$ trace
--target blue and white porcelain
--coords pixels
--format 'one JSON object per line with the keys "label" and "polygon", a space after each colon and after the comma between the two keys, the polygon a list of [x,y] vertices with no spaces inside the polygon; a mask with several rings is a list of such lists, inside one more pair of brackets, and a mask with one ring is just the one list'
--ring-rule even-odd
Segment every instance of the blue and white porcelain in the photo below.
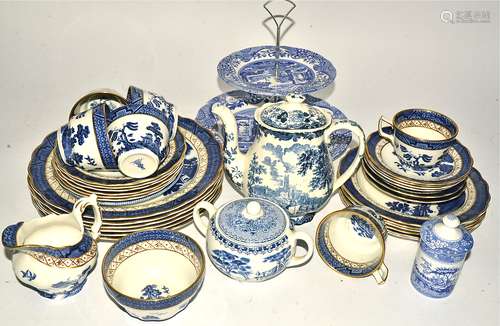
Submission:
{"label": "blue and white porcelain", "polygon": [[191,238],[179,232],[168,230],[152,230],[148,231],[138,232],[123,238],[114,244],[107,252],[102,263],[102,274],[106,291],[116,304],[132,316],[145,321],[156,321],[168,319],[185,309],[199,291],[203,283],[205,272],[205,262],[203,252],[197,243]]}
{"label": "blue and white porcelain", "polygon": [[286,95],[293,92],[302,94],[311,93],[324,88],[333,82],[337,73],[331,62],[317,53],[304,49],[285,46],[281,46],[278,54],[276,46],[258,46],[237,51],[222,59],[219,63],[217,69],[219,77],[224,81],[237,89],[260,95]]}
{"label": "blue and white porcelain", "polygon": [[[389,184],[402,183],[418,190],[434,189],[434,191],[444,190],[444,188],[453,186],[465,180],[471,171],[473,164],[473,159],[468,149],[457,141],[449,149],[445,155],[441,158],[437,164],[430,168],[409,168],[404,164],[400,160],[394,151],[392,144],[388,141],[380,136],[376,131],[367,137],[367,162],[374,168],[381,172],[380,175]],[[384,128],[384,132],[391,132],[390,128]]]}
{"label": "blue and white porcelain", "polygon": [[135,178],[144,178],[153,174],[169,152],[168,143],[175,138],[178,121],[178,117],[173,105],[157,94],[148,91],[144,91],[131,85],[128,90],[127,105],[110,112],[108,134],[114,154],[117,158],[120,171],[127,176]]}
{"label": "blue and white porcelain", "polygon": [[426,296],[433,298],[443,298],[449,296],[455,287],[466,257],[473,247],[473,239],[469,231],[460,225],[460,220],[455,215],[445,215],[444,217],[431,220],[424,223],[421,229],[420,245],[415,259],[411,275],[411,282],[415,289]]}
{"label": "blue and white porcelain", "polygon": [[58,131],[57,137],[59,154],[65,164],[78,167],[85,170],[106,169],[117,169],[117,163],[111,147],[107,134],[107,119],[109,115],[109,109],[103,104],[91,110],[87,110],[72,117],[67,124],[61,127]]}
{"label": "blue and white porcelain", "polygon": [[[287,96],[285,101],[265,104],[256,110],[254,116],[257,126],[257,135],[254,142],[245,154],[239,150],[237,124],[233,113],[226,106],[220,105],[213,107],[212,111],[223,121],[226,135],[224,150],[224,163],[227,174],[236,188],[246,196],[265,198],[271,200],[287,210],[294,224],[298,225],[311,221],[315,213],[327,203],[331,196],[356,170],[363,156],[365,145],[364,131],[354,122],[349,120],[335,120],[330,113],[322,108],[311,106],[304,103],[305,97],[297,94],[292,94]],[[357,137],[359,145],[356,158],[346,172],[336,178],[333,169],[333,163],[326,146],[331,140],[331,135],[338,130],[349,130]]]}
{"label": "blue and white porcelain", "polygon": [[[254,116],[256,108],[266,103],[277,102],[285,100],[283,96],[268,96],[258,95],[239,90],[234,90],[222,94],[209,100],[204,106],[199,109],[195,120],[202,126],[210,130],[223,146],[225,138],[225,134],[223,125],[220,120],[212,112],[212,108],[219,105],[224,105],[234,114],[238,128],[238,144],[241,152],[245,153],[255,140],[257,128]],[[347,149],[351,141],[351,132],[347,130],[341,130],[334,132],[327,147],[333,160],[339,158]],[[305,95],[305,103],[314,106],[323,108],[330,111],[334,119],[346,119],[346,115],[337,108],[325,101],[310,95]]]}
{"label": "blue and white porcelain", "polygon": [[[441,215],[450,214],[456,215],[465,226],[472,226],[484,216],[489,204],[490,196],[488,184],[477,170],[473,168],[465,182],[465,188],[462,194],[456,198],[444,202],[431,204],[424,202],[417,202],[400,199],[382,191],[370,182],[367,178],[363,169],[359,169],[342,187],[342,191],[348,196],[350,201],[360,205],[364,205],[373,209],[386,220],[392,221],[418,229],[425,221]],[[350,167],[357,154],[355,150],[351,150],[341,162],[339,166],[340,174]]]}
{"label": "blue and white porcelain", "polygon": [[[423,168],[433,167],[441,161],[447,153],[450,147],[456,143],[456,137],[458,133],[458,126],[453,120],[443,114],[434,111],[423,109],[409,109],[398,112],[394,117],[392,123],[384,117],[381,117],[379,121],[379,134],[393,145],[394,150],[402,165],[408,169],[419,170]],[[394,131],[392,134],[384,131],[383,126],[384,123],[392,127]]]}
{"label": "blue and white porcelain", "polygon": [[[208,189],[219,185],[222,172],[222,149],[211,133],[189,118],[179,118],[179,129],[182,133],[188,147],[182,169],[177,180],[160,191],[156,195],[147,197],[142,199],[101,205],[104,222],[112,226],[135,219],[141,219],[147,217],[148,219],[159,218],[165,223],[172,220],[171,215],[187,203],[197,200]],[[43,201],[61,211],[71,211],[74,202],[79,199],[66,190],[54,176],[52,162],[54,158],[55,132],[47,136],[33,154],[28,171],[32,181],[33,190],[37,193],[42,195]],[[107,236],[111,233],[102,231],[102,237]],[[137,225],[138,230],[141,225]]]}
{"label": "blue and white porcelain", "polygon": [[346,276],[353,277],[360,277],[373,276],[378,284],[382,284],[386,281],[388,274],[388,269],[384,263],[385,249],[385,239],[387,236],[387,231],[384,223],[381,217],[374,211],[368,207],[358,206],[354,206],[353,208],[349,207],[343,210],[334,212],[325,216],[318,226],[316,234],[316,245],[318,253],[326,264],[334,270]]}
{"label": "blue and white porcelain", "polygon": [[110,89],[101,88],[90,92],[80,98],[73,106],[70,112],[70,119],[74,116],[89,110],[92,110],[104,104],[106,106],[111,110],[114,110],[126,104],[126,99],[121,96],[117,91]]}
{"label": "blue and white porcelain", "polygon": [[[279,206],[267,200],[255,198],[246,198],[229,202],[217,209],[210,203],[205,201],[198,203],[193,210],[194,223],[200,232],[207,238],[206,242],[207,254],[216,268],[225,275],[236,280],[258,282],[267,280],[276,276],[289,267],[305,264],[311,257],[313,253],[313,241],[305,232],[296,231],[291,228],[287,213]],[[307,246],[307,252],[301,256],[296,255],[297,240],[305,242]],[[206,211],[208,215],[208,221],[201,216],[201,211]]]}
{"label": "blue and white porcelain", "polygon": [[[5,248],[12,251],[12,266],[15,275],[21,283],[38,292],[41,296],[52,299],[61,299],[74,295],[80,291],[97,262],[97,240],[102,222],[95,195],[87,198],[82,198],[75,203],[72,213],[63,215],[51,215],[22,222],[8,226],[2,233],[2,242]],[[85,230],[82,219],[82,214],[88,206],[93,208],[95,221],[89,232]]]}

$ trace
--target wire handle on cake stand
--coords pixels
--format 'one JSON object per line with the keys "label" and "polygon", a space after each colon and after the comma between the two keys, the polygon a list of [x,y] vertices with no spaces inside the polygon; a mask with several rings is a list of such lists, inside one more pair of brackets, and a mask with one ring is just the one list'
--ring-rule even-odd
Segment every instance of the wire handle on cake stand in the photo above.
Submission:
{"label": "wire handle on cake stand", "polygon": [[[273,20],[276,26],[276,51],[275,78],[277,83],[279,80],[279,67],[280,49],[281,27],[283,23],[288,17],[291,12],[295,9],[296,5],[293,1],[289,0],[283,0],[291,6],[285,14],[283,15],[280,14],[278,15],[273,14],[269,8],[270,4],[278,1],[270,0],[263,5],[264,8],[269,14]],[[281,18],[282,21],[278,22],[278,19]]]}

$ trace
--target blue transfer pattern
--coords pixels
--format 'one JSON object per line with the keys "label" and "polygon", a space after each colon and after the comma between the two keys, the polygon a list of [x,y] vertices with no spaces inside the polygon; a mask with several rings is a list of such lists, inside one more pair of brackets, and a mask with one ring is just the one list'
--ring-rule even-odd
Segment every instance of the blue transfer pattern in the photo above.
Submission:
{"label": "blue transfer pattern", "polygon": [[260,281],[266,280],[276,276],[282,272],[286,267],[289,260],[291,256],[291,247],[287,246],[277,253],[266,257],[263,260],[263,262],[268,263],[275,263],[275,265],[270,269],[266,271],[261,272],[259,271],[255,274],[255,278]]}
{"label": "blue transfer pattern", "polygon": [[[394,201],[386,203],[388,209],[405,214],[410,215],[421,217],[428,217],[432,214],[436,212],[431,208],[431,204],[427,204],[423,203],[419,204],[410,204],[406,202]],[[439,209],[439,205],[435,205],[438,207]]]}
{"label": "blue transfer pattern", "polygon": [[234,250],[239,253],[248,254],[259,255],[267,252],[271,252],[278,248],[279,248],[288,243],[288,236],[285,235],[278,240],[271,243],[260,245],[249,245],[238,243],[227,238],[227,236],[219,231],[217,227],[214,219],[211,219],[210,224],[210,230],[216,240],[227,248]]}
{"label": "blue transfer pattern", "polygon": [[107,116],[109,113],[109,108],[103,104],[93,110],[92,110],[94,130],[97,144],[99,151],[100,156],[105,168],[110,169],[116,169],[118,168],[116,159],[113,153],[110,141],[107,135]]}
{"label": "blue transfer pattern", "polygon": [[167,297],[169,295],[170,291],[168,287],[164,286],[159,287],[158,285],[154,284],[149,284],[151,285],[147,285],[142,289],[140,298],[144,300],[155,300]]}
{"label": "blue transfer pattern", "polygon": [[35,280],[37,275],[29,270],[28,269],[25,271],[20,271],[21,273],[21,277],[28,280],[28,281],[32,281]]}
{"label": "blue transfer pattern", "polygon": [[379,261],[376,261],[375,263],[358,268],[349,266],[344,264],[335,257],[332,253],[328,247],[327,243],[328,239],[328,228],[330,223],[323,223],[319,225],[319,229],[316,235],[316,240],[318,252],[319,254],[331,268],[343,274],[351,276],[360,277],[370,275],[377,267]]}
{"label": "blue transfer pattern", "polygon": [[[254,114],[256,108],[265,103],[282,101],[285,97],[277,96],[263,96],[237,90],[234,90],[220,95],[211,99],[198,111],[196,121],[212,132],[219,143],[223,144],[226,137],[222,124],[212,113],[212,107],[217,104],[223,105],[233,111],[237,122],[238,130],[238,141],[239,149],[245,153],[254,141],[257,134],[257,129]],[[332,134],[331,141],[328,145],[328,149],[333,160],[337,159],[345,152],[351,141],[351,131],[339,130]],[[334,119],[345,119],[346,117],[339,109],[320,99],[306,94],[304,103],[323,108],[331,112]]]}
{"label": "blue transfer pattern", "polygon": [[245,279],[248,279],[251,273],[251,268],[249,264],[250,259],[245,257],[241,257],[230,253],[224,250],[214,250],[210,253],[210,257],[212,261],[220,271],[229,276],[233,274],[239,275]]}
{"label": "blue transfer pattern", "polygon": [[314,129],[326,126],[327,120],[323,113],[316,109],[312,109],[307,112],[300,110],[286,110],[278,106],[271,106],[263,110],[260,117],[265,124],[271,127],[279,129],[291,129],[295,130],[300,129]]}
{"label": "blue transfer pattern", "polygon": [[[86,232],[83,236],[81,241],[74,245],[60,248],[42,247],[29,247],[30,251],[38,252],[57,258],[76,258],[81,256],[86,253],[91,249],[93,241],[92,237]],[[19,222],[19,223],[11,225],[4,229],[2,233],[2,244],[7,248],[13,248],[17,246],[17,232],[25,222]]]}
{"label": "blue transfer pattern", "polygon": [[[162,240],[173,241],[184,247],[195,255],[200,262],[204,261],[203,255],[202,251],[195,241],[182,233],[168,230],[152,230],[134,233],[121,239],[112,246],[104,258],[102,267],[103,271],[107,270],[114,257],[127,248],[137,243],[149,240]],[[167,297],[156,300],[145,300],[132,298],[124,295],[114,290],[104,282],[105,288],[110,296],[121,305],[136,309],[149,311],[153,313],[156,310],[166,309],[177,306],[185,301],[193,298],[200,289],[202,285],[204,277],[202,276],[195,282],[185,290],[177,294],[173,294]]]}
{"label": "blue transfer pattern", "polygon": [[[177,206],[181,203],[188,201],[195,197],[213,181],[220,171],[222,164],[222,155],[220,146],[208,130],[201,128],[195,121],[185,118],[179,118],[179,126],[190,132],[194,133],[199,140],[207,150],[207,159],[208,163],[206,172],[198,182],[196,187],[181,196],[174,201],[166,201],[148,208],[125,211],[118,211],[102,210],[103,218],[124,217],[141,216],[158,213]],[[30,173],[33,177],[35,188],[46,196],[47,200],[71,212],[73,204],[64,198],[60,197],[51,187],[47,180],[45,172],[45,164],[56,143],[56,135],[55,132],[45,138],[41,145],[35,151],[29,167]],[[168,196],[168,189],[163,195]],[[172,189],[170,184],[167,188]],[[181,180],[177,182],[187,182]]]}
{"label": "blue transfer pattern", "polygon": [[228,238],[239,242],[243,242],[249,245],[264,243],[277,238],[285,231],[287,217],[280,208],[273,204],[265,201],[258,201],[263,211],[262,217],[255,219],[246,218],[243,213],[247,205],[253,199],[243,199],[232,202],[224,206],[219,212],[217,218],[217,223],[220,229]]}
{"label": "blue transfer pattern", "polygon": [[[247,48],[231,54],[220,61],[217,68],[219,77],[227,83],[237,88],[254,94],[273,95],[285,95],[289,93],[299,93],[303,94],[317,91],[329,85],[335,79],[336,71],[333,65],[326,59],[318,54],[308,50],[284,46],[280,47],[279,57],[277,61],[276,46],[258,46],[260,47]],[[279,73],[276,79],[276,67]]]}
{"label": "blue transfer pattern", "polygon": [[[436,165],[431,167],[423,166],[419,163],[421,159],[425,164],[431,160],[430,156],[424,154],[422,155],[416,156],[412,154],[402,145],[400,145],[400,150],[404,153],[404,157],[412,162],[403,161],[398,159],[395,162],[395,163],[399,170],[405,173],[409,171],[414,173],[419,176],[431,175],[434,178],[441,178],[450,174],[453,170],[454,162],[452,157],[447,153],[441,157]],[[394,156],[396,154],[393,152]]]}
{"label": "blue transfer pattern", "polygon": [[[112,129],[108,131],[109,138],[115,149],[115,154],[118,158],[123,153],[135,149],[146,148],[152,151],[158,157],[160,161],[164,159],[168,150],[168,144],[166,145],[162,144],[164,136],[157,122],[151,122],[146,128],[147,132],[139,135],[135,134],[139,129],[139,122],[128,121],[120,129]],[[141,137],[138,139],[134,138],[137,136]]]}
{"label": "blue transfer pattern", "polygon": [[[412,169],[411,171],[421,176],[430,174],[432,177],[439,178],[439,180],[448,180],[451,182],[452,180],[461,178],[470,172],[473,164],[472,158],[468,150],[460,143],[456,142],[452,147],[458,154],[462,163],[459,170],[451,175],[456,163],[448,152],[442,157],[437,165],[433,167]],[[367,137],[367,150],[372,158],[375,160],[375,164],[382,166],[386,165],[377,154],[376,149],[379,143],[385,141],[376,131]],[[408,166],[401,164],[399,158],[393,153],[396,164],[400,165],[400,169],[403,173],[411,169]],[[383,128],[386,133],[393,133],[393,128]]]}
{"label": "blue transfer pattern", "polygon": [[434,298],[442,298],[448,296],[453,290],[458,279],[459,274],[461,270],[461,266],[446,267],[440,266],[442,267],[435,266],[423,257],[421,257],[419,261],[416,261],[413,267],[411,277],[411,283],[418,291],[427,296]]}
{"label": "blue transfer pattern", "polygon": [[350,218],[353,229],[358,235],[358,236],[363,237],[370,239],[374,237],[375,233],[373,227],[370,225],[371,224],[359,216],[353,215]]}
{"label": "blue transfer pattern", "polygon": [[[466,190],[461,196],[457,198],[438,205],[432,205],[437,207],[438,214],[454,214],[460,219],[461,223],[473,220],[487,208],[491,198],[489,191],[489,187],[487,183],[476,169],[472,168],[471,172],[469,176],[470,182],[474,188],[474,197],[471,198],[471,193]],[[403,207],[395,210],[389,209],[384,209],[379,207],[357,189],[350,178],[341,188],[355,199],[357,203],[361,204],[373,209],[379,214],[389,217],[395,220],[416,225],[421,225],[428,219],[412,215],[413,207],[405,214],[400,210],[407,211],[403,203]],[[351,150],[340,163],[339,168],[339,173],[344,173],[354,159],[356,154],[356,150]],[[471,201],[470,208],[457,214],[454,213],[462,208],[466,200]]]}

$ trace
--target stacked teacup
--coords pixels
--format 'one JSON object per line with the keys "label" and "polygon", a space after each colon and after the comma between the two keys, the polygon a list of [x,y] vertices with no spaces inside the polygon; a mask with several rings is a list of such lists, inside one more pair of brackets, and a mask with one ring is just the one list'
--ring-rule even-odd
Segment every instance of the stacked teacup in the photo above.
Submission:
{"label": "stacked teacup", "polygon": [[162,96],[131,86],[128,91],[126,104],[113,110],[104,102],[91,109],[78,113],[70,118],[68,124],[60,128],[57,136],[59,152],[61,158],[65,164],[78,167],[84,170],[92,170],[99,169],[110,170],[119,169],[124,175],[134,178],[144,178],[153,174],[167,155],[169,150],[168,143],[175,137],[178,117],[173,105],[165,100]]}
{"label": "stacked teacup", "polygon": [[[368,137],[362,167],[342,188],[341,197],[346,204],[360,204],[367,205],[376,210],[385,220],[390,233],[406,238],[418,239],[420,227],[428,219],[445,214],[454,214],[458,216],[465,227],[471,230],[477,228],[484,217],[489,200],[489,196],[487,184],[473,167],[473,161],[468,149],[457,140],[459,127],[452,119],[441,113],[425,109],[409,109],[398,112],[391,121],[381,116],[379,122],[379,130]],[[355,154],[350,152],[340,165],[340,174],[346,168]]]}

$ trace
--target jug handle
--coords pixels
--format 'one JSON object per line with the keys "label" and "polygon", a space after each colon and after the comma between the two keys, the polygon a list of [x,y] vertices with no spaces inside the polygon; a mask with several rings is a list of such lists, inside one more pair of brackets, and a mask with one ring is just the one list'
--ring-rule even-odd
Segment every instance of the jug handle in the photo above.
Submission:
{"label": "jug handle", "polygon": [[100,230],[102,223],[102,218],[100,209],[97,203],[97,197],[94,193],[88,197],[82,198],[75,202],[74,209],[78,210],[79,214],[76,215],[80,218],[79,223],[83,228],[83,220],[82,216],[85,210],[88,206],[92,207],[94,215],[94,222],[91,228],[90,232],[93,239],[97,239],[100,234]]}
{"label": "jug handle", "polygon": [[347,119],[342,119],[336,120],[332,120],[332,125],[325,131],[324,135],[325,139],[325,143],[329,144],[331,141],[330,137],[332,133],[338,130],[348,130],[352,132],[352,134],[356,136],[358,140],[358,147],[355,159],[353,161],[349,167],[345,172],[336,178],[334,180],[332,188],[332,194],[349,179],[356,172],[359,165],[364,155],[365,149],[365,135],[363,131],[359,125],[355,122]]}

